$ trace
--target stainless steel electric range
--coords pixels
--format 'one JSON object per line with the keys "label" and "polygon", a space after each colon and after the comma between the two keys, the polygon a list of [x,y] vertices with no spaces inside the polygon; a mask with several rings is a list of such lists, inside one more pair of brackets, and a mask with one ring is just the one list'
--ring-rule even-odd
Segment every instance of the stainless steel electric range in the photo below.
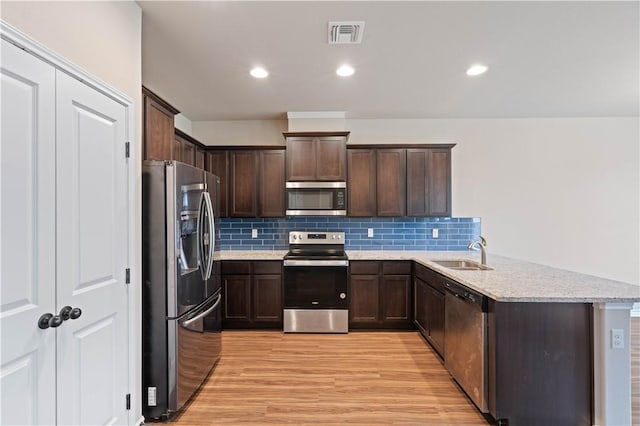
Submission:
{"label": "stainless steel electric range", "polygon": [[284,332],[319,333],[348,333],[348,324],[349,291],[348,286],[348,259],[344,249],[345,232],[328,231],[324,232],[292,231],[289,235],[289,251],[284,260]]}

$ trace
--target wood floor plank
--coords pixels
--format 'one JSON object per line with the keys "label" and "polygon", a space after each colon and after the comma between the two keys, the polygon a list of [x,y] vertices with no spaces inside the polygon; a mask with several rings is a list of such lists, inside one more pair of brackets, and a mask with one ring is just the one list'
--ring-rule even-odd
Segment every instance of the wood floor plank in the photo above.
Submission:
{"label": "wood floor plank", "polygon": [[488,425],[484,418],[452,380],[439,359],[417,332],[356,332],[343,335],[288,334],[266,331],[230,331],[222,333],[223,349],[221,361],[200,391],[172,422],[181,425],[293,424],[298,425],[313,424],[420,425]]}

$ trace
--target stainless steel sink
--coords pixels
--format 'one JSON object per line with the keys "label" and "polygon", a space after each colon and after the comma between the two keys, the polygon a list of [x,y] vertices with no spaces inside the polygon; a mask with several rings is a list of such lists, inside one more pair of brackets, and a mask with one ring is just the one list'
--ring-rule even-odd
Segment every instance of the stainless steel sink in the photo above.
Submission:
{"label": "stainless steel sink", "polygon": [[458,259],[459,260],[432,260],[430,261],[439,265],[450,269],[461,270],[492,270],[494,269],[486,265],[483,265],[475,261]]}

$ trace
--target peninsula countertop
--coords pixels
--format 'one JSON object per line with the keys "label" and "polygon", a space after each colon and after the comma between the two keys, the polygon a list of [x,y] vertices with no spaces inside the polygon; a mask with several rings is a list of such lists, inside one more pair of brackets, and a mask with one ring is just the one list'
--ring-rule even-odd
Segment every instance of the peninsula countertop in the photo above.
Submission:
{"label": "peninsula countertop", "polygon": [[[346,250],[350,260],[410,260],[415,261],[448,277],[499,302],[605,303],[627,303],[640,302],[640,286],[537,264],[501,256],[488,254],[488,265],[494,270],[454,270],[436,264],[431,260],[446,259],[469,259],[480,262],[479,253],[474,251],[368,251]],[[245,251],[220,251],[220,260],[282,260],[287,250]]]}

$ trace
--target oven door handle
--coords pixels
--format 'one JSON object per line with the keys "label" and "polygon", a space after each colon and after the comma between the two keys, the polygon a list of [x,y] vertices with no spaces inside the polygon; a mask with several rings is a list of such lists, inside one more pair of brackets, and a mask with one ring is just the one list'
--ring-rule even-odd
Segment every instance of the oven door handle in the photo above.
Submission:
{"label": "oven door handle", "polygon": [[344,266],[348,266],[349,262],[348,260],[284,260],[283,265],[284,267],[290,266],[294,267],[301,266]]}

